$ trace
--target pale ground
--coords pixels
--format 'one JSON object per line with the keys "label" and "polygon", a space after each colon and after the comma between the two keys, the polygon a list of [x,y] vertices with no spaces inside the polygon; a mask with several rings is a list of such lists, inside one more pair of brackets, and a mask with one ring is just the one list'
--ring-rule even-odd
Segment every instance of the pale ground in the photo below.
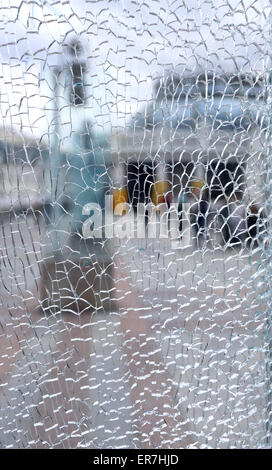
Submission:
{"label": "pale ground", "polygon": [[27,224],[21,216],[16,223],[4,218],[0,228],[1,252],[0,385],[0,447],[89,447],[93,448],[150,447],[209,447],[228,448],[267,447],[266,425],[267,415],[266,343],[266,320],[269,290],[265,264],[259,250],[252,257],[249,251],[210,249],[196,251],[192,248],[173,250],[167,240],[113,240],[110,248],[113,254],[115,308],[110,312],[87,312],[80,316],[58,312],[53,315],[44,315],[39,309],[41,242],[44,238],[44,226],[39,232],[32,218],[27,218]]}

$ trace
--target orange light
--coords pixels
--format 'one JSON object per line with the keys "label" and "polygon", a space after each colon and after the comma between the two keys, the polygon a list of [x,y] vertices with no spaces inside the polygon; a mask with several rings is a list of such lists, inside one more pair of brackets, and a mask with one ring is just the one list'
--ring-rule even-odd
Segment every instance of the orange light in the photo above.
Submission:
{"label": "orange light", "polygon": [[124,187],[120,189],[119,188],[114,190],[113,193],[113,210],[115,215],[121,216],[125,214],[126,214],[128,208],[127,203],[128,205],[128,192],[126,187]]}

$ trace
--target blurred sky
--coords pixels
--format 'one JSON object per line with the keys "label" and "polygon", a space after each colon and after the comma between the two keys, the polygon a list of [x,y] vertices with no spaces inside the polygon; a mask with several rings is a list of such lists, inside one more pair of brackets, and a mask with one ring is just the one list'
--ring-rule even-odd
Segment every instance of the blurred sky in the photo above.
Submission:
{"label": "blurred sky", "polygon": [[[53,66],[67,64],[68,57],[62,45],[77,35],[84,45],[84,55],[92,75],[93,93],[96,97],[96,107],[90,119],[101,123],[107,132],[116,126],[124,126],[131,114],[140,109],[152,96],[152,83],[156,77],[174,68],[185,74],[197,73],[203,69],[241,72],[267,70],[270,52],[269,27],[270,4],[269,0],[111,0],[26,0],[0,0],[1,13],[0,20],[0,104],[1,112],[0,125],[21,127],[25,132],[40,135],[48,130],[49,123],[44,110],[51,105],[40,84],[47,79]],[[101,120],[100,114],[108,114],[109,118]]]}

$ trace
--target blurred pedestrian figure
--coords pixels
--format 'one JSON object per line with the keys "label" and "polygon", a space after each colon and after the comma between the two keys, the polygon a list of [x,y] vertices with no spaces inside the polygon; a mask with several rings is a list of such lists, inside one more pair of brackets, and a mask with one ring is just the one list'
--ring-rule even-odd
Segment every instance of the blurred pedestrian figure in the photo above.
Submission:
{"label": "blurred pedestrian figure", "polygon": [[249,246],[253,244],[253,246],[256,245],[263,240],[266,229],[266,220],[265,213],[264,209],[259,206],[254,200],[248,207],[247,214],[247,242]]}
{"label": "blurred pedestrian figure", "polygon": [[208,192],[203,180],[196,180],[191,182],[191,189],[192,187],[191,195],[191,199],[192,203],[190,213],[190,217],[196,245],[198,247],[202,246],[206,238],[206,222],[207,212],[209,208],[208,196]]}
{"label": "blurred pedestrian figure", "polygon": [[189,197],[187,192],[181,191],[178,198],[178,212],[179,228],[179,232],[182,233],[183,225],[182,227],[183,215],[184,217],[183,208],[183,204],[189,202]]}
{"label": "blurred pedestrian figure", "polygon": [[221,218],[221,227],[223,239],[224,244],[233,245],[239,245],[246,239],[247,233],[247,226],[246,222],[247,216],[247,210],[245,205],[238,199],[236,194],[234,192],[230,198],[223,207],[220,212]]}

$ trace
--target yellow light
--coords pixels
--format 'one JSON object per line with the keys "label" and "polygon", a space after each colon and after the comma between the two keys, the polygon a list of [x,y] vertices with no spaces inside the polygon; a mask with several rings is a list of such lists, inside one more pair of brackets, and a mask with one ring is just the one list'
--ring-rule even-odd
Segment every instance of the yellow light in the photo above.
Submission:
{"label": "yellow light", "polygon": [[170,188],[170,183],[167,181],[158,181],[152,186],[151,193],[151,199],[154,205],[157,205],[166,202],[166,197],[169,192]]}

